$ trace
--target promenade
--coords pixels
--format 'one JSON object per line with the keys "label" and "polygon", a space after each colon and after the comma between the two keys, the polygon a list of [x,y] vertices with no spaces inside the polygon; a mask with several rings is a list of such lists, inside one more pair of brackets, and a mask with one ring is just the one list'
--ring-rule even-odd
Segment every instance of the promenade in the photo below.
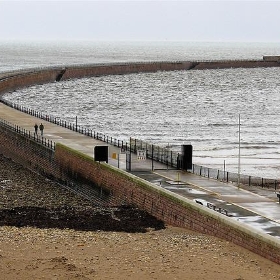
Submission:
{"label": "promenade", "polygon": [[[259,231],[280,238],[280,205],[276,194],[274,190],[257,187],[242,186],[239,188],[235,185],[214,180],[198,176],[188,172],[168,168],[166,165],[158,163],[151,163],[150,159],[139,161],[134,154],[132,160],[132,173],[158,186],[197,202],[202,207],[207,207],[228,216],[228,219],[235,219],[251,227],[255,231]],[[43,123],[45,128],[43,137],[56,143],[60,143],[87,155],[92,156],[94,147],[98,145],[108,145],[106,143],[49,122],[40,119],[16,110],[0,103],[0,119],[1,119],[34,133],[34,125]],[[120,148],[109,145],[109,164],[124,170],[126,169],[126,161],[125,154],[121,154]],[[114,156],[120,154],[118,159]]]}

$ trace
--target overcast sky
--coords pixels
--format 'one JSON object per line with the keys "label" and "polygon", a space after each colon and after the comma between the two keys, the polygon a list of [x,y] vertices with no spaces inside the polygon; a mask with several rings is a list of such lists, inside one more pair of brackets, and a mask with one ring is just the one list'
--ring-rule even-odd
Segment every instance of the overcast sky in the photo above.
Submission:
{"label": "overcast sky", "polygon": [[108,41],[125,40],[141,40],[196,41],[223,41],[280,42],[280,1],[231,1],[227,0],[215,1],[164,1],[160,0],[154,1],[136,1],[132,0],[122,1],[38,1],[26,1],[0,0],[0,40],[13,39],[52,40],[65,39],[70,40],[74,39],[81,40],[104,40]]}

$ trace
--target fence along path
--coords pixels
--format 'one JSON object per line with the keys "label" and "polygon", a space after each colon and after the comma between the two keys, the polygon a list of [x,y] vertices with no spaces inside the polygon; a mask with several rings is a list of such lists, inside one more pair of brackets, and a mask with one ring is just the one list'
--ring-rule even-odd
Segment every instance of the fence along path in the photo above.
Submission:
{"label": "fence along path", "polygon": [[[176,182],[180,177],[180,183],[182,182],[186,185],[193,187],[191,188],[202,190],[205,194],[209,196],[209,201],[211,201],[213,194],[218,198],[229,202],[238,207],[252,211],[253,215],[261,216],[273,221],[280,222],[280,207],[275,189],[270,189],[255,187],[243,186],[242,188],[238,188],[232,184],[211,179],[188,172],[171,168],[167,168],[166,164],[156,162],[154,168],[154,173],[161,177],[161,181],[172,181]],[[34,132],[34,123],[43,123],[45,127],[44,136],[47,140],[63,144],[82,153],[93,156],[93,148],[97,145],[104,145],[104,141],[99,140],[66,128],[14,109],[0,102],[0,119],[15,125],[27,131]],[[126,169],[126,162],[124,158],[121,162],[111,157],[115,153],[119,153],[120,148],[109,144],[109,164],[122,169]],[[139,161],[138,165],[140,172],[145,171],[152,173],[151,168],[151,158],[144,161]]]}
{"label": "fence along path", "polygon": [[[182,163],[179,161],[182,159],[180,154],[171,150],[170,148],[156,146],[146,142],[134,138],[129,144],[89,129],[84,128],[76,124],[65,121],[50,115],[42,115],[42,113],[2,99],[0,99],[0,102],[18,110],[41,119],[83,134],[111,145],[126,151],[132,151],[132,160],[134,160],[134,168],[147,168],[147,165],[142,165],[135,159],[135,155],[138,149],[142,149],[145,148],[147,153],[147,158],[153,159],[152,160],[151,166],[148,167],[153,170],[155,168],[155,164],[160,163],[164,164],[164,165],[181,169]],[[238,183],[238,180],[242,185],[255,186],[259,186],[263,188],[273,188],[275,191],[279,189],[279,181],[275,179],[265,178],[235,173],[208,167],[192,164],[192,173],[201,176],[214,179],[225,182]],[[113,153],[118,154],[119,149],[115,149]]]}

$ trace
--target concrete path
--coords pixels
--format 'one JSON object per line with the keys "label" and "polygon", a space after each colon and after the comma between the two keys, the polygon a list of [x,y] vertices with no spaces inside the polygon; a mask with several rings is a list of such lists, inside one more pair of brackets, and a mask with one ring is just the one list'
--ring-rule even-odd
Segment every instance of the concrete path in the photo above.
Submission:
{"label": "concrete path", "polygon": [[[207,207],[226,215],[231,219],[235,219],[252,227],[252,230],[260,231],[271,235],[280,238],[280,205],[275,190],[256,187],[243,186],[239,188],[235,185],[214,180],[198,176],[191,173],[168,168],[168,167],[162,164],[153,162],[152,164],[151,160],[140,161],[132,154],[132,173],[150,182],[195,201],[202,207]],[[34,124],[44,123],[44,137],[49,140],[60,143],[93,157],[93,148],[98,145],[107,145],[106,143],[62,127],[16,110],[0,103],[0,118],[11,123],[34,133]],[[120,168],[126,170],[126,154],[122,154],[119,148],[109,145],[109,164]],[[115,154],[119,155],[118,159],[112,158]]]}

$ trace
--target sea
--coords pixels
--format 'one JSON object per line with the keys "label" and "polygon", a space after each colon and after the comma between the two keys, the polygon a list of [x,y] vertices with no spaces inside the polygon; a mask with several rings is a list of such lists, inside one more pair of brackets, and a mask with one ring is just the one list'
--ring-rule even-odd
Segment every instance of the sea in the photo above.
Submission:
{"label": "sea", "polygon": [[[193,163],[199,165],[237,173],[239,166],[241,174],[280,180],[280,67],[273,68],[193,70],[104,76],[69,80],[28,87],[4,94],[4,99],[27,107],[74,123],[77,117],[78,125],[91,129],[117,139],[129,142],[130,137],[135,138],[180,152],[182,145],[189,144],[193,145]],[[177,61],[247,60],[262,60],[264,55],[280,55],[280,43],[208,42],[115,42],[81,41],[0,41],[0,73],[17,71],[21,69],[76,65],[130,62]]]}

